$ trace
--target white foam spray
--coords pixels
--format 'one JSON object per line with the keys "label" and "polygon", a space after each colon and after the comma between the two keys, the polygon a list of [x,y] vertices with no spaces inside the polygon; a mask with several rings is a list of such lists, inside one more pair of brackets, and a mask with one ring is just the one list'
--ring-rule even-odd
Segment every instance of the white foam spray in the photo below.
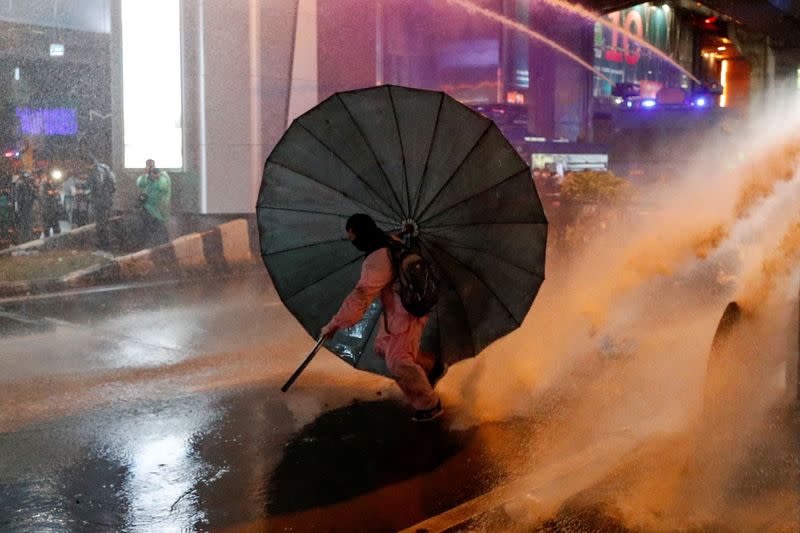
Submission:
{"label": "white foam spray", "polygon": [[[610,439],[623,439],[633,451],[620,457],[600,454],[587,459],[585,473],[610,461],[615,465],[612,476],[578,476],[569,491],[537,492],[530,497],[542,509],[555,509],[573,495],[601,485],[610,491],[602,504],[613,506],[620,520],[648,531],[717,527],[749,530],[798,526],[797,513],[786,513],[797,500],[796,488],[765,489],[751,510],[735,509],[729,497],[756,437],[763,436],[767,413],[785,391],[781,377],[796,349],[796,310],[800,273],[800,179],[796,131],[800,131],[800,109],[796,92],[774,99],[782,108],[755,110],[733,133],[707,139],[684,172],[667,183],[642,190],[639,199],[651,208],[607,229],[564,264],[552,257],[547,279],[522,329],[492,346],[474,362],[454,368],[445,389],[446,399],[463,407],[462,425],[522,416],[537,421],[529,472],[547,471],[572,457],[582,457]],[[702,415],[711,342],[723,309],[732,299],[741,299],[745,317],[718,373],[724,376],[717,400],[725,404],[743,394],[751,400],[733,417]],[[706,469],[697,467],[700,458],[724,455],[730,458]],[[720,451],[710,435],[734,435]],[[519,516],[543,517],[541,513],[517,512]]]}

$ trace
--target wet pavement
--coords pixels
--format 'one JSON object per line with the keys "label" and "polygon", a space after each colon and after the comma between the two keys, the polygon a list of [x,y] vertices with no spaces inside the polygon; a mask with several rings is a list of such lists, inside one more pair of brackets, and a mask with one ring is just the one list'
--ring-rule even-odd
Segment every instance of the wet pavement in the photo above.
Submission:
{"label": "wet pavement", "polygon": [[[133,286],[0,302],[0,330],[3,345],[0,378],[0,531],[398,531],[434,517],[430,531],[583,531],[670,530],[668,526],[630,528],[618,502],[642,493],[642,509],[652,488],[630,480],[650,470],[656,482],[667,472],[685,470],[685,439],[671,435],[642,441],[633,430],[611,427],[593,436],[583,448],[553,439],[553,429],[574,424],[570,404],[625,363],[599,360],[570,379],[570,387],[542,393],[542,420],[516,419],[476,426],[455,422],[460,407],[446,402],[447,416],[431,425],[413,424],[394,384],[383,378],[354,371],[329,354],[320,354],[286,395],[278,389],[313,344],[281,304],[264,276],[260,274],[185,284]],[[796,444],[800,439],[797,410],[778,409],[765,424],[735,480],[735,489],[728,496],[766,531],[789,531],[800,522],[800,468]],[[698,520],[697,531],[741,531],[715,515]],[[529,509],[546,496],[558,504],[546,513]],[[441,514],[466,509],[458,520]]]}
{"label": "wet pavement", "polygon": [[264,388],[244,391],[196,395],[162,401],[138,402],[123,409],[103,409],[32,426],[0,437],[0,454],[14,462],[3,466],[0,476],[0,531],[66,531],[85,530],[174,531],[248,528],[293,531],[396,531],[486,491],[492,478],[474,431],[450,432],[441,425],[412,426],[406,411],[391,401],[360,402],[328,412],[298,433],[293,414],[277,394]]}
{"label": "wet pavement", "polygon": [[0,531],[176,531],[197,530],[392,531],[404,528],[482,493],[505,475],[493,467],[491,455],[525,434],[512,424],[490,425],[480,429],[451,430],[446,419],[427,425],[414,424],[389,380],[353,371],[329,354],[321,354],[287,395],[278,389],[312,343],[284,309],[262,275],[191,284],[140,286],[0,302],[3,351],[0,373]]}

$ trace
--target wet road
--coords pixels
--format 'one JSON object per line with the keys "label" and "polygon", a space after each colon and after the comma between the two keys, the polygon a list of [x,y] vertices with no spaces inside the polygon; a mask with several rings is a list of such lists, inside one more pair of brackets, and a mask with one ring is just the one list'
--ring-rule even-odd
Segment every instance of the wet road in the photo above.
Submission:
{"label": "wet road", "polygon": [[446,422],[420,426],[412,423],[391,382],[354,371],[328,354],[320,354],[287,395],[278,390],[312,343],[282,306],[262,274],[194,284],[143,286],[1,302],[0,315],[3,347],[0,376],[0,531],[172,531],[203,530],[390,531],[404,528],[480,494],[505,474],[494,469],[490,455],[524,434],[511,424],[487,426],[481,430],[449,430]]}
{"label": "wet road", "polygon": [[[452,509],[451,514],[428,522],[432,531],[626,531],[613,501],[630,494],[637,512],[648,507],[647,500],[672,481],[660,471],[685,471],[686,439],[669,435],[644,441],[634,428],[586,429],[593,437],[582,443],[571,436],[559,441],[553,429],[569,427],[582,434],[575,415],[589,387],[624,369],[624,363],[598,360],[569,379],[570,386],[542,393],[541,420],[517,419],[471,427],[457,421],[459,408],[445,382],[447,416],[432,425],[414,425],[391,381],[354,371],[328,353],[318,356],[287,395],[278,390],[313,343],[283,307],[262,274],[178,285],[137,286],[0,302],[0,531],[398,531]],[[757,518],[758,530],[789,531],[797,524],[800,480],[797,449],[800,425],[796,410],[776,411],[759,432],[763,436],[737,474],[735,504]],[[711,515],[698,520],[696,531],[747,530],[729,526],[743,521]],[[631,479],[651,470],[655,485],[638,486]],[[670,531],[665,522],[632,529]],[[688,493],[687,510],[697,497]]]}

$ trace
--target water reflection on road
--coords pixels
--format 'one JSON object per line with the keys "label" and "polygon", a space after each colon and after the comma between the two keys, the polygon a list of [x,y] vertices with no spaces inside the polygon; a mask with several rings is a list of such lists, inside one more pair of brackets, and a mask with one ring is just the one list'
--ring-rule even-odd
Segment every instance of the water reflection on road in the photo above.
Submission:
{"label": "water reflection on road", "polygon": [[[493,477],[479,467],[483,447],[473,449],[474,462],[466,469],[456,460],[450,472],[424,484],[432,500],[420,493],[420,479],[473,443],[473,432],[451,432],[441,424],[421,430],[409,422],[408,413],[389,380],[350,370],[343,362],[327,354],[318,357],[288,395],[277,389],[301,358],[310,340],[281,305],[262,275],[205,285],[143,288],[133,291],[88,293],[59,298],[6,302],[0,306],[10,321],[0,375],[0,531],[124,530],[129,531],[179,531],[261,524],[269,516],[290,528],[301,524],[322,530],[357,527],[365,518],[347,505],[353,498],[365,501],[356,508],[372,507],[373,519],[399,528],[478,494]],[[405,507],[390,512],[375,503],[386,498],[384,486],[402,487],[394,492]],[[321,505],[340,507],[339,517],[331,520],[318,513]]]}
{"label": "water reflection on road", "polygon": [[[683,436],[657,437],[649,446],[586,456],[576,439],[553,440],[553,428],[581,428],[572,414],[594,386],[607,397],[602,385],[622,377],[632,361],[597,359],[569,379],[570,387],[548,391],[527,411],[534,415],[474,427],[453,421],[460,409],[450,402],[444,419],[429,427],[412,424],[392,382],[354,370],[329,354],[320,354],[287,395],[278,390],[313,342],[282,306],[262,275],[200,284],[165,286],[0,303],[0,318],[4,321],[3,354],[0,358],[0,531],[362,531],[397,531],[527,476],[540,482],[549,472],[557,499],[548,531],[559,531],[562,524],[614,524],[615,509],[603,507],[612,494],[640,494],[626,485],[634,474],[652,470],[657,481],[665,463],[680,465],[686,451],[675,446]],[[790,414],[773,415],[760,441],[764,452],[737,471],[742,487],[755,487],[743,501],[759,511],[742,513],[776,523],[793,523],[782,510],[793,508],[786,498],[795,497],[797,419]],[[462,525],[463,529],[512,530],[547,518],[524,496]],[[620,432],[630,441],[632,434],[618,424],[586,432],[588,445]],[[760,505],[763,493],[774,495],[772,507]],[[708,529],[732,523],[709,518]],[[445,388],[447,404],[457,393]],[[599,406],[593,402],[588,410],[596,415]],[[459,367],[447,377],[459,379]]]}

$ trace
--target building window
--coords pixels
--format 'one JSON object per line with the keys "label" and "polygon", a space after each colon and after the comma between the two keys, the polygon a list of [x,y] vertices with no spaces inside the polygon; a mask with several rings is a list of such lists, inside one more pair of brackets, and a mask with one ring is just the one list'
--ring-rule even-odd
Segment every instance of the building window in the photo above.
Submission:
{"label": "building window", "polygon": [[180,22],[180,0],[121,0],[124,138],[124,163],[127,168],[142,168],[147,159],[154,159],[160,168],[183,168],[182,131],[182,108]]}

